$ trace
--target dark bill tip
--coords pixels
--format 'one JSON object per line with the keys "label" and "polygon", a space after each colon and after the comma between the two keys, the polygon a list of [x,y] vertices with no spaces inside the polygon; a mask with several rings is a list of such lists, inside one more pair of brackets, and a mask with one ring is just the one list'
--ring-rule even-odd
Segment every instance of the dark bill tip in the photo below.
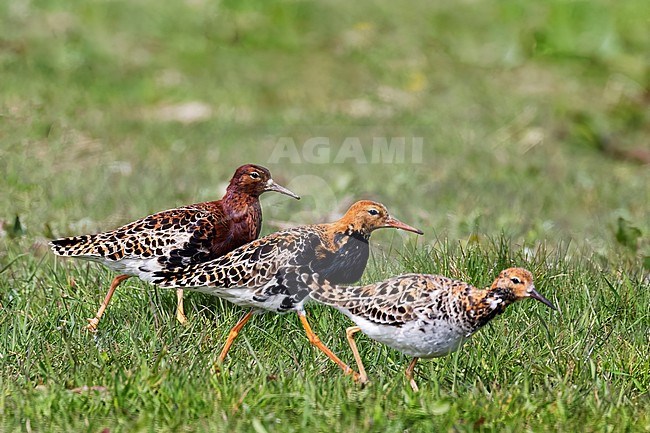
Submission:
{"label": "dark bill tip", "polygon": [[554,310],[558,310],[557,309],[553,304],[552,302],[551,302],[534,289],[530,292],[530,297],[537,300],[541,302],[550,308]]}

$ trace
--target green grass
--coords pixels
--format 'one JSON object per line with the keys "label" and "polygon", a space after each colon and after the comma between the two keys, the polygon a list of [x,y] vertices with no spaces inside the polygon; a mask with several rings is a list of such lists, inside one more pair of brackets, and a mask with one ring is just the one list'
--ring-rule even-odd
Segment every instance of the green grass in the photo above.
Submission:
{"label": "green grass", "polygon": [[[364,431],[650,431],[650,169],[629,153],[649,151],[650,5],[647,1],[451,2],[413,2],[408,8],[385,1],[371,3],[270,1],[223,2],[81,1],[4,2],[0,6],[0,289],[0,431]],[[383,231],[372,236],[373,259],[362,280],[368,282],[407,272],[439,273],[486,286],[503,266],[526,266],[534,272],[537,289],[560,307],[556,313],[533,301],[517,303],[450,357],[418,363],[420,393],[414,394],[402,376],[409,359],[360,335],[358,341],[372,383],[361,389],[308,343],[295,316],[256,316],[240,336],[221,375],[209,372],[227,333],[243,312],[221,300],[194,293],[187,294],[188,327],[174,323],[174,293],[130,279],[117,293],[95,336],[84,331],[85,318],[93,315],[113,274],[95,264],[54,259],[44,244],[51,237],[108,229],[158,210],[220,196],[235,167],[248,161],[268,165],[277,180],[304,197],[300,202],[269,194],[263,197],[265,234],[282,226],[333,220],[357,197],[382,200],[396,217],[425,231],[423,238]],[[321,338],[347,362],[353,362],[343,331],[351,323],[332,310],[311,304],[310,319]],[[423,137],[422,158],[413,162],[408,146],[405,163],[372,162],[372,137]],[[303,143],[316,136],[329,139],[325,163],[311,163]],[[185,122],[174,119],[173,107],[190,102],[202,104],[204,116]],[[366,162],[335,159],[352,138],[363,145]],[[276,161],[271,157],[281,143],[294,143],[299,154]]]}

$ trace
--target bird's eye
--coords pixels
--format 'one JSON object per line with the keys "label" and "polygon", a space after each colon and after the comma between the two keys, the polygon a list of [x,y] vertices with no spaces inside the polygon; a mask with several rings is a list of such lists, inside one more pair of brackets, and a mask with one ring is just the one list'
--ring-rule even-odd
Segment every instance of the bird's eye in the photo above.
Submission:
{"label": "bird's eye", "polygon": [[512,283],[517,284],[521,284],[521,280],[520,279],[516,277],[512,277],[511,280]]}
{"label": "bird's eye", "polygon": [[258,179],[260,176],[258,172],[252,172],[249,174],[252,179]]}
{"label": "bird's eye", "polygon": [[375,216],[379,214],[378,210],[374,209],[370,209],[369,208],[368,213],[371,215]]}

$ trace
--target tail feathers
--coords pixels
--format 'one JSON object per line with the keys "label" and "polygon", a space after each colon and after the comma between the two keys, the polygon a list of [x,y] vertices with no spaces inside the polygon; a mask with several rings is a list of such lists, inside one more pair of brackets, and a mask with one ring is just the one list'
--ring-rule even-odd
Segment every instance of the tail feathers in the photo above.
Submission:
{"label": "tail feathers", "polygon": [[96,237],[95,235],[82,235],[80,236],[62,238],[54,240],[49,243],[51,249],[56,255],[63,256],[102,256],[97,250]]}

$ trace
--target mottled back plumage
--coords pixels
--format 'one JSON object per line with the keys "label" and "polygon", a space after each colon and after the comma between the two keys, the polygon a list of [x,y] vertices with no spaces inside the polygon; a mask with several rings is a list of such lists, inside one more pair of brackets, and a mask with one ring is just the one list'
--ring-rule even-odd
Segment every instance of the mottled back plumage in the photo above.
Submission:
{"label": "mottled back plumage", "polygon": [[[52,249],[56,255],[77,257],[101,262],[115,271],[138,275],[140,267],[150,262],[155,264],[162,256],[181,266],[206,260],[223,254],[222,242],[214,242],[219,238],[218,234],[228,230],[230,223],[223,215],[221,208],[213,202],[183,207],[160,212],[128,224],[112,231],[97,234],[58,239],[51,242]],[[257,230],[254,226],[247,229],[239,239],[247,240],[256,238]]]}
{"label": "mottled back plumage", "polygon": [[389,223],[397,227],[418,231],[390,217],[384,206],[376,202],[362,201],[354,205],[342,219],[334,223],[303,226],[277,232],[243,246],[219,258],[187,267],[174,267],[162,262],[164,270],[152,269],[151,276],[145,277],[153,283],[165,287],[185,287],[227,298],[233,302],[243,305],[280,312],[300,308],[308,293],[306,287],[295,280],[285,280],[284,274],[296,270],[300,272],[317,273],[339,284],[353,283],[360,278],[366,266],[369,254],[368,240],[372,231],[380,227],[385,227],[385,220],[390,218]]}

